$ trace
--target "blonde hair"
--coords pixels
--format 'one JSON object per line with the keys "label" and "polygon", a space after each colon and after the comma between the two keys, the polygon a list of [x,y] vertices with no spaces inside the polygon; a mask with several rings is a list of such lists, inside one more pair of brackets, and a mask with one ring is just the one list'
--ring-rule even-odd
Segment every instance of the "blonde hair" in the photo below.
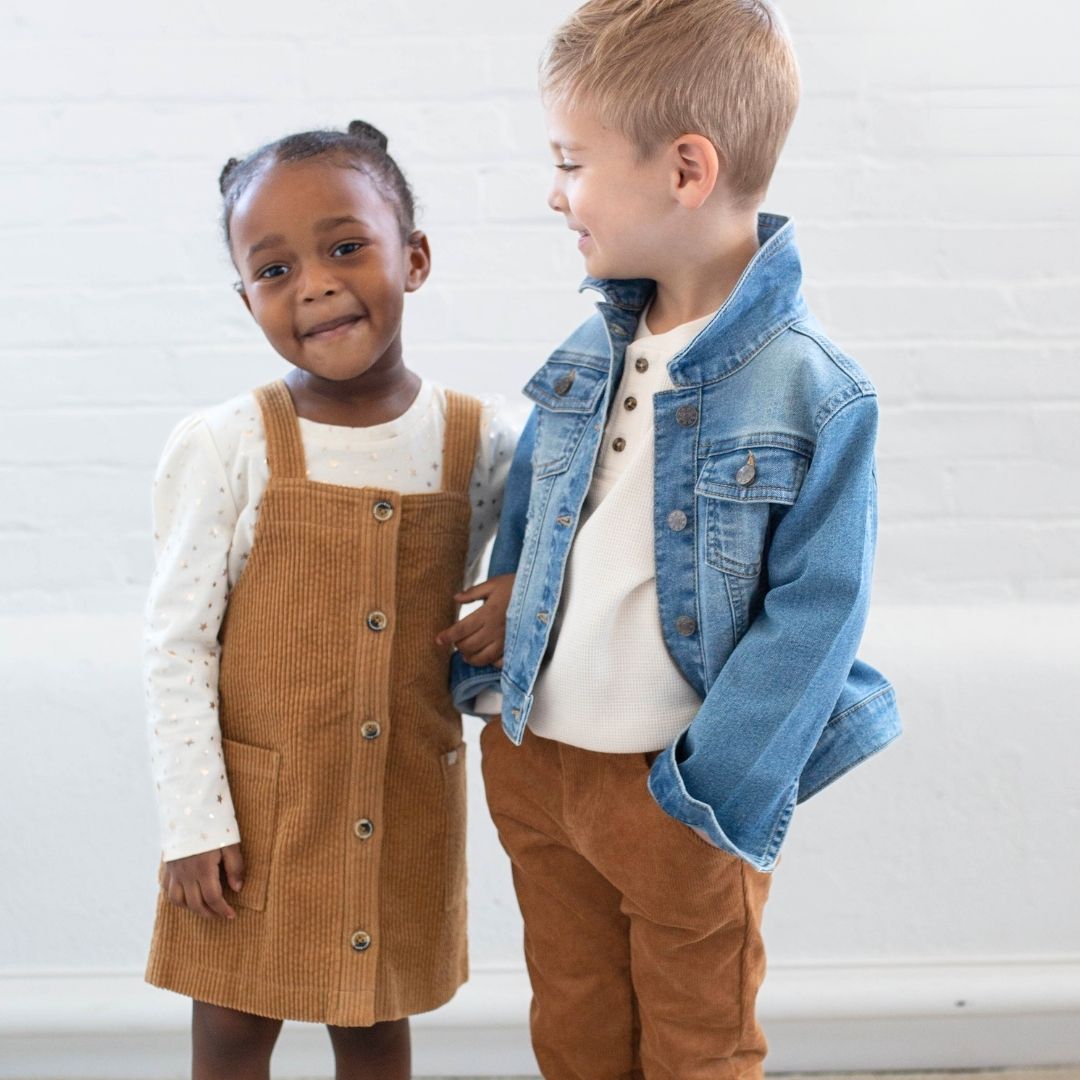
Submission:
{"label": "blonde hair", "polygon": [[541,59],[540,84],[545,103],[571,108],[583,105],[596,109],[601,122],[628,137],[643,160],[677,136],[694,132],[709,138],[726,164],[728,185],[736,200],[757,202],[763,197],[796,112],[800,87],[797,63],[787,30],[774,7],[766,0],[588,0],[555,31]]}

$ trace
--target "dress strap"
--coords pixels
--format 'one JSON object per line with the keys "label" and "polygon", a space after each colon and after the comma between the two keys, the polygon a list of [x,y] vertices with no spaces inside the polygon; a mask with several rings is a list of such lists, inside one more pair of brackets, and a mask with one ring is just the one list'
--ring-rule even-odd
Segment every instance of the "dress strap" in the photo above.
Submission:
{"label": "dress strap", "polygon": [[442,491],[469,494],[469,486],[476,459],[480,433],[481,402],[476,398],[451,390],[446,390],[447,418],[443,444]]}
{"label": "dress strap", "polygon": [[306,460],[298,422],[291,396],[283,380],[279,380],[254,390],[255,396],[262,413],[267,445],[267,459],[271,477],[294,479],[305,479],[307,474]]}

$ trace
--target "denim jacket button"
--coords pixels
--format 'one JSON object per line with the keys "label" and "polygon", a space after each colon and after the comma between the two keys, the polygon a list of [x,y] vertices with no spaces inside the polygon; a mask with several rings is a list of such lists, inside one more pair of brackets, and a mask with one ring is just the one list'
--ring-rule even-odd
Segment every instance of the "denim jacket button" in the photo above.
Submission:
{"label": "denim jacket button", "polygon": [[555,393],[560,396],[566,396],[572,387],[575,380],[575,373],[571,372],[560,377],[556,382],[554,386]]}
{"label": "denim jacket button", "polygon": [[699,411],[696,406],[685,405],[678,408],[676,412],[676,418],[678,425],[686,427],[691,427],[697,424],[699,417]]}
{"label": "denim jacket button", "polygon": [[756,477],[756,461],[752,451],[749,451],[747,460],[737,471],[735,477],[736,483],[741,486],[748,486],[753,483]]}
{"label": "denim jacket button", "polygon": [[697,629],[697,623],[692,617],[685,615],[677,617],[675,625],[679,634],[687,637],[693,635]]}
{"label": "denim jacket button", "polygon": [[667,517],[667,523],[670,529],[677,532],[684,530],[686,528],[688,521],[687,515],[682,511],[677,509],[670,512]]}

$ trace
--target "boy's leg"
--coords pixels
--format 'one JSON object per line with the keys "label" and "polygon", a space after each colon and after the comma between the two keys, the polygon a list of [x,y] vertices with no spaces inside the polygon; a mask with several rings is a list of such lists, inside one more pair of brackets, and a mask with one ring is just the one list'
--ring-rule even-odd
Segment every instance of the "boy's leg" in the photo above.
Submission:
{"label": "boy's leg", "polygon": [[488,724],[482,735],[484,780],[489,806],[502,843],[511,859],[515,888],[525,923],[525,954],[534,995],[530,1019],[533,1047],[545,1080],[640,1080],[637,1016],[630,975],[630,919],[620,910],[621,896],[572,846],[564,812],[573,798],[572,817],[599,807],[584,806],[571,794],[575,777],[564,775],[561,760],[567,748],[527,733],[522,747],[513,747],[496,722]]}
{"label": "boy's leg", "polygon": [[193,1004],[192,1035],[193,1059],[192,1080],[268,1080],[271,1054],[282,1026],[282,1021],[259,1016],[195,1000]]}
{"label": "boy's leg", "polygon": [[755,1018],[755,1000],[766,969],[760,926],[771,879],[736,857],[719,850],[661,811],[647,790],[648,763],[644,754],[600,755],[607,759],[606,812],[593,818],[587,835],[579,838],[583,853],[622,894],[622,909],[630,920],[632,978],[641,1013],[641,1059],[647,1080],[758,1080],[767,1045]]}

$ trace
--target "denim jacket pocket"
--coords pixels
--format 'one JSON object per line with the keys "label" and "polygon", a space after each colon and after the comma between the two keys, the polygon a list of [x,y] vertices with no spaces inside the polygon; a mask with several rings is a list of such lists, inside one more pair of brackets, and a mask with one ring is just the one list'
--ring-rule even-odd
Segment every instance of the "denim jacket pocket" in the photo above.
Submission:
{"label": "denim jacket pocket", "polygon": [[538,371],[524,388],[524,394],[537,404],[537,426],[533,457],[533,478],[538,480],[563,472],[567,469],[581,438],[603,395],[607,378],[607,372],[579,364],[557,355],[551,359]]}
{"label": "denim jacket pocket", "polygon": [[705,499],[704,513],[706,562],[714,568],[737,577],[754,578],[759,576],[775,507],[789,506],[795,502],[807,470],[808,459],[798,451],[775,445],[740,445],[706,459],[696,484],[694,494]]}

